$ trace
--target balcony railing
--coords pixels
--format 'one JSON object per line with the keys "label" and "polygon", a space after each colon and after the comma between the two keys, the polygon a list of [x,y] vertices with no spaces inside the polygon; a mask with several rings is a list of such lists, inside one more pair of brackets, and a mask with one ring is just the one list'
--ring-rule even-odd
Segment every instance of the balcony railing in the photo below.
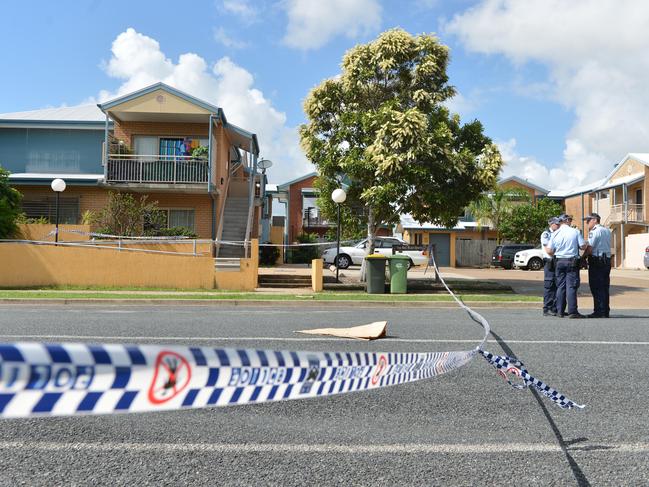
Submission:
{"label": "balcony railing", "polygon": [[190,184],[197,183],[208,183],[209,164],[207,159],[188,156],[138,155],[127,155],[109,154],[107,161],[107,182],[138,183]]}
{"label": "balcony railing", "polygon": [[640,204],[622,204],[618,205],[612,205],[610,208],[610,213],[607,221],[611,223],[643,222],[644,222],[644,206]]}
{"label": "balcony railing", "polygon": [[316,215],[312,213],[309,215],[304,214],[303,218],[302,223],[303,228],[326,227],[335,226],[335,221],[331,222],[324,218],[320,214]]}

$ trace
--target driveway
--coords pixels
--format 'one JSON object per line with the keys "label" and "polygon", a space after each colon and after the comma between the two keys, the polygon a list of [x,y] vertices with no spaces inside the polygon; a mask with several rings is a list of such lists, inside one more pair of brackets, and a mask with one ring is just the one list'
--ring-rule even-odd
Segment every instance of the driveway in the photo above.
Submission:
{"label": "driveway", "polygon": [[[461,278],[497,281],[512,287],[516,293],[527,295],[543,296],[543,271],[506,270],[497,268],[476,269],[472,268],[441,268],[443,277]],[[611,309],[649,309],[649,271],[637,270],[614,269],[611,273]],[[593,307],[592,298],[588,284],[588,272],[584,270],[580,272],[581,284],[578,295],[578,304],[582,312],[586,312]],[[423,275],[423,269],[418,269],[413,272],[414,276],[420,273]]]}

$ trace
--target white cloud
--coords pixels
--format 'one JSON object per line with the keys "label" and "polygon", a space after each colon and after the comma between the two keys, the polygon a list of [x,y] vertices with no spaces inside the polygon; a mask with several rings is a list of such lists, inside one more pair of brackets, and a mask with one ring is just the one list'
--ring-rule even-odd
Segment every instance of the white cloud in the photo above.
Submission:
{"label": "white cloud", "polygon": [[229,13],[237,16],[241,19],[248,23],[251,23],[257,20],[258,12],[255,7],[251,6],[247,0],[223,0],[221,6],[223,10]]}
{"label": "white cloud", "polygon": [[[591,182],[600,178],[613,167],[606,158],[595,153],[588,152],[578,140],[568,139],[563,153],[564,159],[563,164],[557,167],[550,168],[532,157],[520,155],[517,151],[515,138],[507,141],[497,143],[505,164],[502,171],[502,178],[516,176],[528,180],[549,190],[555,189],[562,190],[573,188],[584,182]],[[594,177],[592,168],[607,167],[605,172]]]}
{"label": "white cloud", "polygon": [[534,94],[557,101],[574,112],[575,120],[566,136],[563,160],[556,169],[541,169],[542,165],[533,159],[517,160],[515,165],[540,176],[552,177],[550,187],[566,183],[559,176],[571,177],[571,184],[576,185],[603,177],[628,152],[649,152],[649,90],[645,89],[649,81],[649,3],[630,0],[530,0],[522,2],[515,0],[482,0],[478,5],[454,17],[445,27],[446,32],[456,35],[469,50],[487,54],[502,54],[516,64],[538,62],[548,67],[550,78],[535,85]]}
{"label": "white cloud", "polygon": [[277,110],[259,89],[255,88],[252,74],[226,57],[220,59],[210,68],[203,58],[193,53],[180,54],[177,62],[167,59],[158,42],[130,28],[117,36],[112,46],[112,57],[104,66],[110,76],[124,80],[116,92],[100,91],[98,99],[102,101],[128,93],[160,81],[224,109],[228,121],[258,135],[262,155],[275,163],[269,171],[269,178],[274,182],[283,182],[312,170],[312,166],[308,163],[299,146],[299,138],[296,127],[287,127],[285,114]]}
{"label": "white cloud", "polygon": [[249,44],[247,42],[238,40],[232,37],[227,33],[223,27],[218,28],[214,29],[213,34],[216,41],[228,48],[239,49],[247,48]]}
{"label": "white cloud", "polygon": [[285,44],[296,49],[307,50],[320,48],[335,37],[343,35],[351,39],[357,38],[361,35],[375,31],[380,27],[382,10],[378,0],[286,0],[283,4],[288,16],[287,30],[283,40]]}

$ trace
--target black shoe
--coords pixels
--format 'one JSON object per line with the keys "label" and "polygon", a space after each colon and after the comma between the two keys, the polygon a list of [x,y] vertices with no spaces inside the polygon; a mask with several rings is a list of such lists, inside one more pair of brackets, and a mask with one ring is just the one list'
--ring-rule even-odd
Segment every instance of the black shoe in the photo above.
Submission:
{"label": "black shoe", "polygon": [[573,314],[569,314],[568,317],[570,319],[581,319],[586,318],[585,316],[579,313],[575,313]]}
{"label": "black shoe", "polygon": [[553,311],[543,311],[543,316],[557,316],[557,313]]}
{"label": "black shoe", "polygon": [[557,313],[556,317],[557,316],[559,318],[563,318],[567,316],[569,316],[565,313]]}
{"label": "black shoe", "polygon": [[605,316],[605,315],[593,312],[593,313],[587,315],[586,314],[587,318],[604,318]]}

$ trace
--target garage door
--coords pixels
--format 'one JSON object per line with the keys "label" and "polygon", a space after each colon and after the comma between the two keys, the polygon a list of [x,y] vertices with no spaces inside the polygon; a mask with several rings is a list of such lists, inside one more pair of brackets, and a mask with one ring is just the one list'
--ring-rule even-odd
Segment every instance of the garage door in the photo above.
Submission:
{"label": "garage door", "polygon": [[450,234],[429,234],[429,243],[434,246],[434,255],[437,262],[438,266],[443,266],[447,267],[450,266]]}

